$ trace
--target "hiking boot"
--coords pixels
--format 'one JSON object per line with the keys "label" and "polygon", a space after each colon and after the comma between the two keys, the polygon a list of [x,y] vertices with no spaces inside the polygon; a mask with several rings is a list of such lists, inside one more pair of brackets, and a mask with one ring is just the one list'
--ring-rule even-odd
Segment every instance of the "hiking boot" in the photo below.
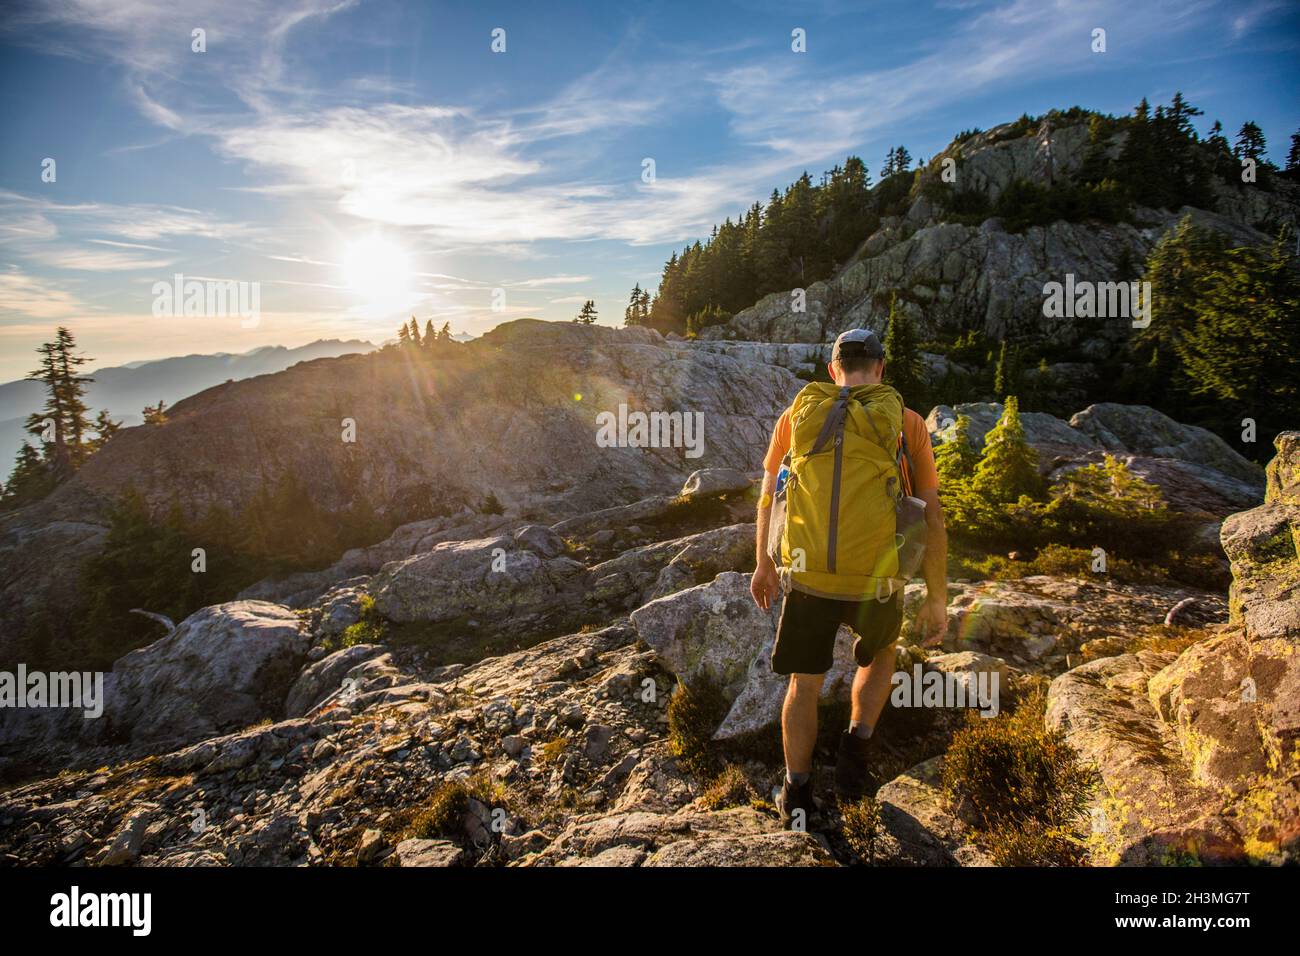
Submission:
{"label": "hiking boot", "polygon": [[868,756],[870,741],[846,731],[841,734],[835,769],[835,785],[837,794],[842,801],[848,802],[860,799],[867,791],[870,776]]}
{"label": "hiking boot", "polygon": [[794,823],[798,829],[807,830],[811,818],[815,810],[813,798],[813,790],[811,778],[802,785],[794,785],[784,775],[782,785],[776,796],[776,804],[784,824]]}

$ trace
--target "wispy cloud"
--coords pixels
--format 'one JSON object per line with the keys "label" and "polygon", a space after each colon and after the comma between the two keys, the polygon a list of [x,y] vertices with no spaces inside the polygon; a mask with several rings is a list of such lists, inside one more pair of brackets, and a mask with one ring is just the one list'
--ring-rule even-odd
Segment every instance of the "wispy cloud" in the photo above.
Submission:
{"label": "wispy cloud", "polygon": [[0,317],[23,317],[41,320],[66,318],[85,308],[85,304],[76,296],[66,290],[25,272],[14,265],[0,270]]}

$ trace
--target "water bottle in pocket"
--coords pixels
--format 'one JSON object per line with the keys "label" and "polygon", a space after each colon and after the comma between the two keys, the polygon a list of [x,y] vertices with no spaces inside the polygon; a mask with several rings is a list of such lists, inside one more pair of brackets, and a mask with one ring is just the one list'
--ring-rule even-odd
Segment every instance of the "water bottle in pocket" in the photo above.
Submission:
{"label": "water bottle in pocket", "polygon": [[926,503],[921,499],[911,496],[903,496],[898,501],[896,508],[896,543],[898,554],[898,578],[909,579],[916,575],[920,567],[926,548]]}

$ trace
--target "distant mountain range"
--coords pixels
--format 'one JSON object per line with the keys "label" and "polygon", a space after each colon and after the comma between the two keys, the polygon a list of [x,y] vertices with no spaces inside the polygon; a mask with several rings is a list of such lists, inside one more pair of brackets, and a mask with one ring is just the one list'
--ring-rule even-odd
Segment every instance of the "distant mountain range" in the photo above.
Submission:
{"label": "distant mountain range", "polygon": [[[127,426],[142,424],[142,409],[161,400],[170,405],[217,384],[282,371],[299,362],[348,354],[372,351],[376,346],[366,340],[317,340],[299,347],[265,346],[243,353],[196,354],[149,361],[139,361],[91,372],[95,381],[87,386],[87,400],[92,416],[106,407],[112,416]],[[0,385],[0,480],[7,476],[15,455],[26,436],[23,425],[28,415],[39,410],[44,402],[44,389],[41,383],[29,380],[17,380]]]}

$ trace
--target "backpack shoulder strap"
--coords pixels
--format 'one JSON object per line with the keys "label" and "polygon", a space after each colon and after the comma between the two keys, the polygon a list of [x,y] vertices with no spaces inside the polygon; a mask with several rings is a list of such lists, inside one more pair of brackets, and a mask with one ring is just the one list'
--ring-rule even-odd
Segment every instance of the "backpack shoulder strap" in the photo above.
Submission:
{"label": "backpack shoulder strap", "polygon": [[847,414],[850,388],[842,387],[834,405],[828,413],[821,429],[808,455],[815,455],[821,452],[832,438],[842,430]]}

